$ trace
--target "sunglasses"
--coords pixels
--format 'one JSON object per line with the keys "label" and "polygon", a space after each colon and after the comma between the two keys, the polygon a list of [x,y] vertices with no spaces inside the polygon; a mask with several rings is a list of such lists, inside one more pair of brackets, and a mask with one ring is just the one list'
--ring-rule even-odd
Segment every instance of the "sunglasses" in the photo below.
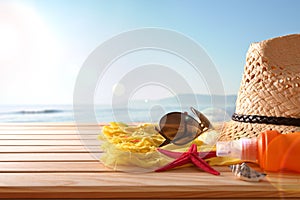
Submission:
{"label": "sunglasses", "polygon": [[191,111],[200,119],[200,123],[186,112],[172,112],[165,115],[161,118],[159,122],[159,126],[160,130],[156,127],[156,131],[157,131],[166,139],[159,147],[165,146],[170,143],[177,145],[183,145],[188,143],[192,141],[196,138],[201,134],[211,128],[211,124],[209,120],[200,112],[192,107],[191,106]]}

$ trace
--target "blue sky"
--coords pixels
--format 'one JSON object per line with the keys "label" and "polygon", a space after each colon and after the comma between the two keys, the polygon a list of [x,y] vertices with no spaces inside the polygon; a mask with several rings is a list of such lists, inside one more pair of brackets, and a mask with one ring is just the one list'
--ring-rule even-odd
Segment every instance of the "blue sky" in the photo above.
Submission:
{"label": "blue sky", "polygon": [[254,0],[250,1],[228,0],[187,0],[183,1],[177,0],[100,0],[96,1],[82,0],[39,0],[5,1],[1,0],[0,8],[0,104],[72,104],[75,80],[82,64],[91,52],[104,41],[122,32],[138,28],[151,27],[163,28],[173,30],[183,34],[193,39],[204,48],[215,64],[223,81],[226,94],[237,94],[242,75],[246,52],[251,43],[282,35],[300,32],[300,0]]}

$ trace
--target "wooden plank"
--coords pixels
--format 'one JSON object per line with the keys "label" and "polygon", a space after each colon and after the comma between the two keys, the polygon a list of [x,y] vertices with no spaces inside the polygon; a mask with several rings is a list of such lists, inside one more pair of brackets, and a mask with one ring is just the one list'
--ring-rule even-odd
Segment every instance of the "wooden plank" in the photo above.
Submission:
{"label": "wooden plank", "polygon": [[231,172],[225,171],[219,176],[215,176],[203,172],[195,171],[195,169],[177,170],[169,172],[159,173],[122,173],[114,172],[92,173],[9,173],[1,174],[0,193],[2,198],[63,198],[240,198],[238,199],[247,198],[300,198],[300,185],[296,182],[299,181],[299,175],[297,178],[287,177],[284,182],[283,179],[278,185],[277,178],[269,177],[267,181],[256,183],[242,181],[235,179]]}
{"label": "wooden plank", "polygon": [[58,145],[53,146],[49,146],[43,145],[45,146],[0,146],[0,153],[19,153],[17,152],[23,153],[27,152],[28,153],[47,153],[45,152],[51,153],[55,153],[53,152],[59,153],[57,152],[64,153],[75,152],[79,152],[83,153],[88,151],[91,152],[101,152],[100,148],[97,146],[78,146],[80,145],[74,146],[56,146]]}
{"label": "wooden plank", "polygon": [[[51,130],[55,131],[70,130],[78,130],[78,127],[74,126],[64,126],[60,127],[50,126],[16,126],[0,126],[0,131],[7,130]],[[101,127],[93,126],[89,126],[85,127],[79,127],[79,130],[93,130],[97,131],[101,130]]]}
{"label": "wooden plank", "polygon": [[[62,135],[77,135],[79,134],[78,130],[58,130],[60,129],[52,130],[38,130],[40,129],[33,130],[27,129],[29,130],[1,130],[0,128],[0,135],[7,135],[11,134],[16,135]],[[97,132],[93,130],[91,130],[90,134],[98,134],[99,132],[99,131]]]}
{"label": "wooden plank", "polygon": [[67,122],[30,122],[18,123],[12,122],[14,123],[0,123],[0,127],[58,127],[56,128],[65,127],[73,127],[77,126],[84,127],[96,127],[106,125],[110,123],[97,123],[99,124],[91,123],[85,123]]}
{"label": "wooden plank", "polygon": [[76,129],[85,130],[100,130],[102,126],[107,125],[109,125],[107,123],[99,124],[86,124],[66,123],[19,123],[0,123],[0,131],[5,130],[60,130],[78,130]]}
{"label": "wooden plank", "polygon": [[48,145],[46,146],[52,145],[56,145],[54,146],[61,145],[65,146],[68,145],[98,145],[98,147],[101,143],[100,141],[96,140],[0,140],[0,146],[13,146],[11,145],[20,146],[39,146]]}
{"label": "wooden plank", "polygon": [[94,161],[98,159],[94,158],[91,154],[87,153],[1,153],[0,156],[0,162],[15,161],[21,161],[19,162],[30,161]]}
{"label": "wooden plank", "polygon": [[97,172],[110,171],[110,169],[104,167],[102,163],[98,161],[90,162],[73,162],[69,161],[71,162],[0,162],[0,173],[6,173],[10,172],[21,173],[32,173],[45,172],[49,173],[54,172],[63,172],[67,173],[72,172]]}
{"label": "wooden plank", "polygon": [[51,134],[49,135],[43,134],[39,135],[35,134],[20,134],[22,135],[9,134],[3,135],[5,134],[0,135],[0,140],[73,140],[88,139],[93,140],[91,139],[97,140],[98,135],[96,134],[90,135],[84,134],[86,135],[70,134],[66,134],[68,135],[63,134],[55,135]]}

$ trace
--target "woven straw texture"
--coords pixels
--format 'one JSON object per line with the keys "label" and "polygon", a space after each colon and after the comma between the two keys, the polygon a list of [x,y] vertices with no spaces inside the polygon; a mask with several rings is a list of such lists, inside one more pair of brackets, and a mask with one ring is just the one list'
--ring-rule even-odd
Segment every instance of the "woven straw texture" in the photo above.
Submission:
{"label": "woven straw texture", "polygon": [[[241,83],[236,104],[236,113],[244,115],[256,115],[272,117],[277,117],[300,118],[300,34],[293,34],[251,44],[247,54],[243,77]],[[220,140],[227,140],[238,139],[242,137],[254,137],[263,131],[273,129],[286,133],[294,131],[300,131],[300,126],[283,126],[229,121],[225,126],[220,136]]]}

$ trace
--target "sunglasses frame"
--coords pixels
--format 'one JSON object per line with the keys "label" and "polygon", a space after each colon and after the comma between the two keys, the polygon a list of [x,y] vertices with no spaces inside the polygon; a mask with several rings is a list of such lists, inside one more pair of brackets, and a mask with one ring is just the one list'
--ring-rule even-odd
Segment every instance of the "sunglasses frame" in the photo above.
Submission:
{"label": "sunglasses frame", "polygon": [[[198,117],[199,121],[198,121],[193,117],[186,112],[172,112],[168,113],[161,117],[161,118],[159,122],[159,126],[160,130],[156,127],[155,126],[156,131],[160,133],[165,139],[165,140],[159,147],[165,146],[166,145],[172,143],[176,145],[183,145],[188,143],[192,141],[206,131],[211,128],[212,128],[212,126],[210,122],[206,117],[206,116],[199,111],[192,107],[190,107],[191,111]],[[161,126],[161,121],[169,115],[173,115],[175,114],[179,114],[182,119],[183,114],[184,116],[185,114],[187,118],[188,116],[190,120],[194,120],[197,124],[198,122],[198,127],[200,131],[197,131],[197,134],[191,139],[186,142],[182,143],[178,143],[176,142],[180,140],[186,138],[187,134],[185,134],[181,137],[175,139],[171,139],[161,130],[163,129]],[[186,133],[187,129],[187,123],[188,122],[184,121],[184,133]],[[178,130],[176,134],[175,137],[178,133]]]}

